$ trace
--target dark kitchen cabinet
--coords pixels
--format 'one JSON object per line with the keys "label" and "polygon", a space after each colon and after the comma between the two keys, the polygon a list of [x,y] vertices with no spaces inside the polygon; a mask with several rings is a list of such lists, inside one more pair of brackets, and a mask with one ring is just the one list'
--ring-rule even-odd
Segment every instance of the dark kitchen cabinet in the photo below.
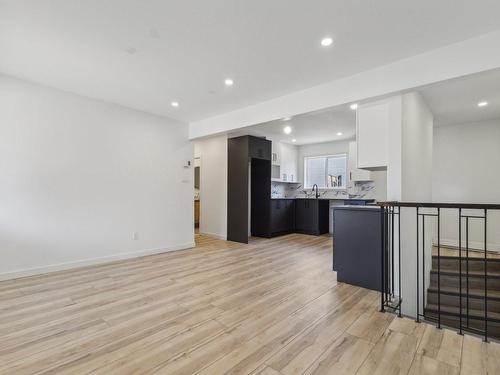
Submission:
{"label": "dark kitchen cabinet", "polygon": [[296,199],[295,204],[295,232],[307,234],[318,235],[328,233],[329,229],[329,200],[313,199]]}
{"label": "dark kitchen cabinet", "polygon": [[272,154],[272,142],[263,138],[253,137],[249,136],[248,138],[249,146],[248,144],[249,150],[249,158],[255,158],[265,160],[271,160]]}
{"label": "dark kitchen cabinet", "polygon": [[271,141],[262,138],[250,136],[243,136],[228,139],[228,154],[227,233],[227,240],[248,243],[249,232],[256,236],[269,237],[271,192]]}
{"label": "dark kitchen cabinet", "polygon": [[271,212],[270,229],[269,233],[270,237],[294,232],[295,216],[295,204],[294,200],[286,199],[271,199]]}

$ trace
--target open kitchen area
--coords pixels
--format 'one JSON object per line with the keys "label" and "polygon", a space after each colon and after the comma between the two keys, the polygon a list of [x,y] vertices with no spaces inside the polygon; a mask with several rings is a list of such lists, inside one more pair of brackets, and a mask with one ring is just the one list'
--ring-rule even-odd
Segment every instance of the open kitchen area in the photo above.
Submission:
{"label": "open kitchen area", "polygon": [[[375,205],[377,201],[386,200],[386,170],[371,171],[358,168],[356,135],[357,121],[357,105],[339,107],[282,119],[249,127],[229,136],[228,143],[228,214],[228,238],[244,241],[247,231],[250,236],[273,237],[291,233],[314,235],[334,234],[334,208],[342,206]],[[240,204],[248,200],[248,213]],[[246,160],[250,160],[249,165],[245,167]],[[231,202],[235,208],[233,212]]]}
{"label": "open kitchen area", "polygon": [[[201,157],[200,198],[204,202],[200,214],[200,233],[242,243],[294,234],[329,237],[333,270],[337,272],[337,280],[376,290],[381,288],[380,268],[373,265],[380,264],[382,228],[380,202],[400,200],[474,202],[495,201],[495,180],[478,188],[474,182],[484,178],[484,168],[476,168],[498,159],[495,146],[483,147],[479,145],[497,140],[496,119],[500,116],[496,104],[487,104],[482,98],[495,98],[498,90],[494,86],[500,76],[498,70],[421,87],[413,91],[348,103],[315,111],[278,118],[200,140],[195,143],[195,157]],[[442,245],[457,246],[457,227],[454,212],[444,210],[441,225]],[[481,229],[471,225],[471,237],[476,248],[480,248]],[[426,237],[426,246],[437,239],[436,224]],[[416,231],[403,229],[402,238],[412,238]],[[498,242],[498,232],[489,230],[493,245]],[[408,244],[405,251],[410,253],[416,251]],[[492,214],[490,222],[495,223],[498,218]],[[408,273],[406,282],[414,277]]]}

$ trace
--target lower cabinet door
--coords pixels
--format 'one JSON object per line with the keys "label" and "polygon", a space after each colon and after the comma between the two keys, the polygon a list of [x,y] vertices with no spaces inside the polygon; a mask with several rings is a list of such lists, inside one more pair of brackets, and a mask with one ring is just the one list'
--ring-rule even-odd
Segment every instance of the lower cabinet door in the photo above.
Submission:
{"label": "lower cabinet door", "polygon": [[310,204],[311,202],[305,199],[301,199],[296,201],[295,224],[295,230],[300,233],[310,233]]}
{"label": "lower cabinet door", "polygon": [[298,232],[304,231],[303,230],[305,226],[305,217],[306,213],[305,200],[296,200],[295,211],[295,230]]}
{"label": "lower cabinet door", "polygon": [[285,233],[289,231],[288,218],[288,211],[287,200],[277,199],[273,199],[271,205],[271,227],[270,234],[274,235],[282,233]]}
{"label": "lower cabinet door", "polygon": [[288,231],[290,232],[294,232],[295,230],[295,201],[293,200],[288,200],[287,203],[287,221]]}
{"label": "lower cabinet door", "polygon": [[287,200],[273,199],[271,206],[271,235],[276,234],[281,234],[293,232],[316,235],[328,232],[329,212],[329,201],[325,201],[313,199],[305,199]]}

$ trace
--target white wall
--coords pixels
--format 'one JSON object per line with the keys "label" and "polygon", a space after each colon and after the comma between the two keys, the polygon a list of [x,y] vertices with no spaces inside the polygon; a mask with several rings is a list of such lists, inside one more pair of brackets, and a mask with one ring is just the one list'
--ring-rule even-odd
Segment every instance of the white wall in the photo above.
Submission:
{"label": "white wall", "polygon": [[[415,202],[430,202],[432,198],[432,164],[433,136],[433,116],[420,94],[415,92],[402,95],[401,128],[401,197],[402,201]],[[402,296],[404,301],[403,308],[403,313],[412,316],[416,316],[416,294],[417,290],[415,282],[417,275],[417,235],[416,208],[402,208],[401,214],[402,272]],[[432,246],[431,235],[433,226],[432,219],[427,219],[426,226],[425,260],[426,270],[430,269],[432,259],[430,255]],[[421,277],[423,262],[422,244],[420,242],[419,256],[419,277]],[[419,283],[420,313],[424,305],[422,299],[422,287],[421,278]],[[429,273],[427,272],[425,285],[429,286]]]}
{"label": "white wall", "polygon": [[[435,127],[434,132],[434,162],[432,195],[435,202],[473,203],[493,203],[500,204],[500,175],[499,171],[500,157],[500,119],[490,121]],[[458,246],[458,223],[456,210],[444,210],[443,214],[441,231],[442,243],[450,245]],[[488,249],[500,251],[500,213],[490,210],[488,226]],[[483,223],[477,220],[470,220],[470,239],[472,247],[483,249],[484,244]],[[474,212],[481,215],[483,212]],[[472,213],[467,211],[463,214]]]}
{"label": "white wall", "polygon": [[[192,157],[192,146],[188,140],[187,125],[165,118],[155,116],[6,77],[0,75],[0,278],[8,278],[149,253],[189,247],[193,245],[193,169],[183,167]],[[137,240],[132,240],[133,232],[137,232]]]}
{"label": "white wall", "polygon": [[221,135],[194,141],[195,157],[200,157],[201,162],[200,177],[200,233],[209,234],[226,239],[227,233],[227,135]]}
{"label": "white wall", "polygon": [[388,102],[389,114],[389,122],[387,127],[388,131],[387,138],[387,142],[389,149],[387,152],[388,163],[387,170],[387,199],[390,201],[401,201],[402,199],[402,148],[403,138],[402,131],[403,123],[402,112],[403,100],[401,94],[384,100]]}
{"label": "white wall", "polygon": [[402,95],[402,119],[403,123],[402,132],[402,201],[414,201],[424,202],[432,200],[433,131],[433,116],[420,94],[415,92]]}

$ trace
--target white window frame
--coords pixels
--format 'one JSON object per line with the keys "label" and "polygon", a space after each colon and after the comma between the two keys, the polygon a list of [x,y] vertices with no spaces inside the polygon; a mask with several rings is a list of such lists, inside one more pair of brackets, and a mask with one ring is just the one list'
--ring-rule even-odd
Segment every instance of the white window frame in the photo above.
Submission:
{"label": "white window frame", "polygon": [[[344,181],[342,187],[319,187],[319,189],[324,190],[347,190],[347,179],[348,175],[347,166],[348,163],[347,158],[347,153],[342,153],[340,154],[330,154],[324,155],[304,156],[304,188],[312,188],[307,180],[307,168],[308,160],[313,159],[326,158],[327,161],[329,157],[330,158],[344,158],[345,168],[346,173]],[[325,186],[327,185],[327,175],[328,165],[326,161],[325,166]]]}

